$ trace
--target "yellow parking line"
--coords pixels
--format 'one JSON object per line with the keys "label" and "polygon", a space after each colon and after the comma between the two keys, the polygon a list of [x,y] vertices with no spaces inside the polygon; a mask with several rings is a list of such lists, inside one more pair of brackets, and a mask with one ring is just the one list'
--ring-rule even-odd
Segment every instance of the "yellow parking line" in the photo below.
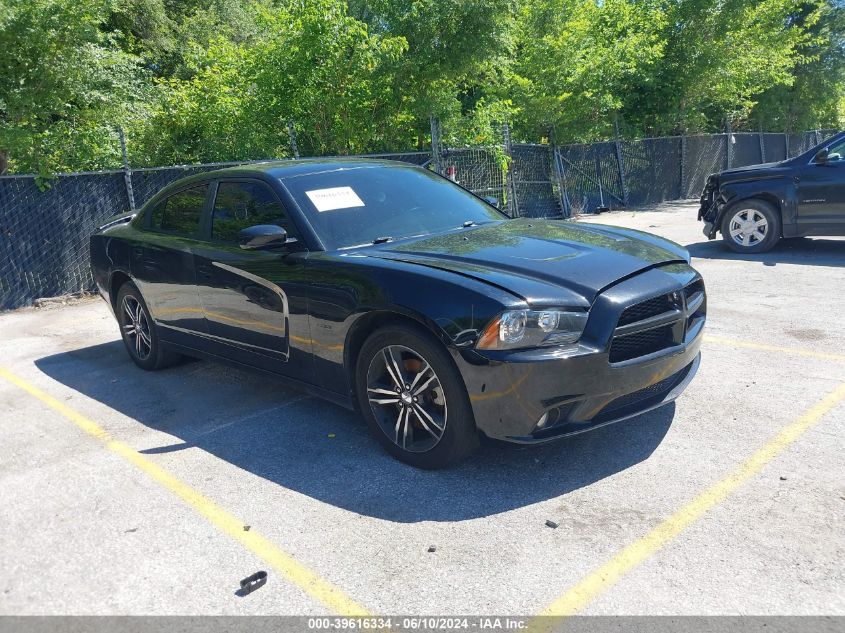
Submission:
{"label": "yellow parking line", "polygon": [[[545,608],[537,617],[557,616],[562,617],[577,613],[600,595],[616,584],[622,577],[672,541],[686,528],[699,519],[709,510],[723,501],[782,452],[845,398],[845,383],[844,382],[787,426],[777,435],[756,451],[750,458],[724,478],[713,485],[661,523],[644,537],[624,548],[610,560],[589,574]],[[554,620],[543,619],[532,621],[531,630],[546,630],[554,625]]]}
{"label": "yellow parking line", "polygon": [[71,421],[82,430],[104,443],[107,448],[134,465],[181,499],[215,526],[246,547],[271,566],[290,582],[337,614],[348,615],[368,615],[366,609],[354,601],[339,589],[300,563],[289,554],[255,531],[244,531],[244,522],[234,516],[124,443],[113,439],[108,432],[94,422],[8,370],[0,367],[0,377],[26,392]]}
{"label": "yellow parking line", "polygon": [[841,361],[845,362],[845,355],[819,352],[798,348],[774,346],[748,341],[715,336],[707,334],[704,338],[704,342],[734,347],[789,354],[827,360]]}

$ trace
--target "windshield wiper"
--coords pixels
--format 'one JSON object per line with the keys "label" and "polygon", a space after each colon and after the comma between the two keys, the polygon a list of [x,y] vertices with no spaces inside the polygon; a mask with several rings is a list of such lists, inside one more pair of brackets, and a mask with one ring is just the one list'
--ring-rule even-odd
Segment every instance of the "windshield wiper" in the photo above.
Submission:
{"label": "windshield wiper", "polygon": [[393,238],[389,236],[384,236],[382,237],[378,237],[374,239],[371,243],[375,245],[376,244],[380,244],[388,242],[393,240]]}

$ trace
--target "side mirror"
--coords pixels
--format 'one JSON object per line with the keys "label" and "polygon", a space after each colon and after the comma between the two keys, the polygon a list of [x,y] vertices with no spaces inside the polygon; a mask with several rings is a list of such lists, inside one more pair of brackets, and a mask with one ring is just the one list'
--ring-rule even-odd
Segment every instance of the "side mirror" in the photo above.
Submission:
{"label": "side mirror", "polygon": [[501,208],[499,206],[499,201],[496,197],[490,196],[484,196],[483,199],[489,204],[497,208]]}
{"label": "side mirror", "polygon": [[284,229],[276,225],[257,225],[239,230],[238,237],[239,244],[242,249],[251,250],[279,248],[287,245],[287,235]]}
{"label": "side mirror", "polygon": [[819,150],[816,154],[814,158],[814,162],[818,164],[824,164],[828,161],[828,157],[829,153],[827,148]]}

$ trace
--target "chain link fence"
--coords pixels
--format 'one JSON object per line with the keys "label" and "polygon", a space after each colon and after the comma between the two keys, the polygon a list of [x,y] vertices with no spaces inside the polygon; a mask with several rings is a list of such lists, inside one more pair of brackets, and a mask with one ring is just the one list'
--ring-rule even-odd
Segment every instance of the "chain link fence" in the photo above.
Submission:
{"label": "chain link fence", "polygon": [[[832,130],[814,131],[799,135],[743,133],[627,140],[560,146],[510,143],[505,125],[500,146],[447,148],[436,143],[431,152],[374,154],[367,157],[397,160],[434,169],[481,196],[493,200],[510,216],[563,218],[604,208],[618,208],[698,197],[709,174],[726,168],[779,160],[801,153],[832,134]],[[92,231],[110,217],[135,207],[139,208],[163,187],[181,177],[246,162],[238,162],[119,170],[60,175],[45,184],[33,175],[0,176],[0,311],[32,304],[37,298],[57,296],[92,289],[87,242]],[[441,138],[438,124],[433,139]]]}

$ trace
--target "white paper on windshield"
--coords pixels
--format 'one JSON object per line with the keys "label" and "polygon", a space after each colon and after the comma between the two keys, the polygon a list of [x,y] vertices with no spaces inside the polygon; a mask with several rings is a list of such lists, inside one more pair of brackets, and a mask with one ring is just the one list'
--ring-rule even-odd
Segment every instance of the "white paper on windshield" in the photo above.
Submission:
{"label": "white paper on windshield", "polygon": [[305,192],[318,211],[321,212],[354,207],[364,207],[364,203],[351,187],[345,186],[307,191]]}

